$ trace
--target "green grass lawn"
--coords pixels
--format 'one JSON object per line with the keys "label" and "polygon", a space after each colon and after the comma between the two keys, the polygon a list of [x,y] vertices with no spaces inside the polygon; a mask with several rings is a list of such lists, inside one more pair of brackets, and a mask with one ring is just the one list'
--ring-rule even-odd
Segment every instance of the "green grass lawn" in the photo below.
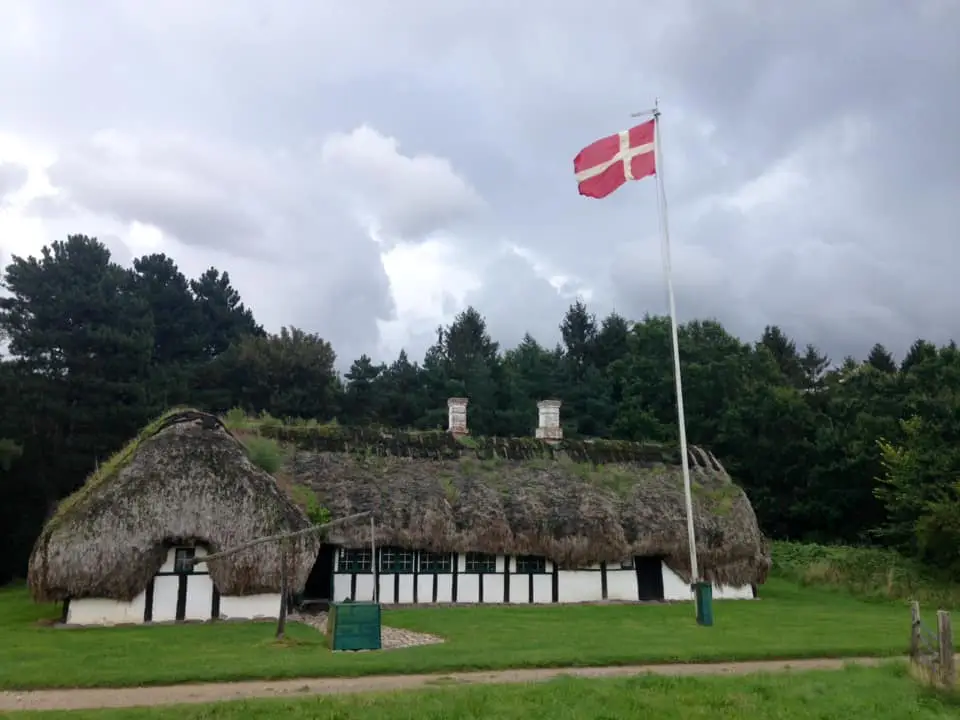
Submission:
{"label": "green grass lawn", "polygon": [[447,639],[445,644],[371,653],[329,653],[322,635],[307,626],[291,625],[288,643],[274,643],[272,623],[234,623],[83,629],[43,627],[42,620],[59,617],[58,607],[33,605],[22,587],[0,591],[0,689],[55,687],[99,687],[312,676],[351,676],[388,673],[417,673],[521,667],[576,666],[830,656],[893,655],[906,653],[909,633],[909,610],[904,602],[863,602],[843,593],[801,587],[773,578],[762,588],[760,601],[715,602],[715,627],[697,627],[691,604],[651,605],[428,608],[384,611],[384,624],[439,634]]}
{"label": "green grass lawn", "polygon": [[[316,720],[453,720],[573,720],[577,719],[630,720],[653,718],[660,720],[756,720],[760,718],[774,720],[938,720],[960,717],[960,705],[953,699],[920,688],[901,667],[851,668],[842,671],[760,675],[734,677],[595,679],[562,678],[542,684],[472,686],[342,697],[316,697],[292,700],[264,700],[117,710],[41,713],[43,720],[221,720],[261,720],[310,718]],[[24,720],[35,713],[13,714]]]}

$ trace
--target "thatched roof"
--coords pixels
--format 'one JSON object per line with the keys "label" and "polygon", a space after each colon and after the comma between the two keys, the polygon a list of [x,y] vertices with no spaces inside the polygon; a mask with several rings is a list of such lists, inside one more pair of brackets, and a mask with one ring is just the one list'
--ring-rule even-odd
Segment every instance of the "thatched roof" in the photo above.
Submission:
{"label": "thatched roof", "polygon": [[[304,513],[278,486],[274,478],[251,463],[243,445],[213,416],[181,409],[162,416],[95,473],[80,490],[62,502],[37,539],[30,561],[28,580],[33,597],[39,601],[94,597],[130,600],[144,589],[163,563],[170,545],[193,541],[206,545],[210,552],[224,551],[261,536],[303,529],[311,524]],[[280,591],[280,544],[269,543],[211,562],[209,571],[222,594],[241,595]],[[318,539],[309,535],[291,543],[288,565],[292,590],[303,588],[318,550]]]}
{"label": "thatched roof", "polygon": [[[293,448],[282,476],[295,486],[309,489],[334,518],[371,510],[376,519],[377,543],[424,550],[542,555],[568,568],[625,560],[634,555],[659,556],[686,581],[690,574],[682,475],[677,450],[656,445],[611,441],[563,441],[554,445],[534,439],[456,438],[445,432],[411,433],[312,425],[282,425],[275,421],[245,428]],[[770,554],[747,496],[732,480],[714,456],[698,447],[688,450],[693,480],[695,528],[701,573],[707,580],[740,586],[764,581],[770,566]],[[355,547],[369,544],[369,526],[364,523],[338,529],[331,540]]]}

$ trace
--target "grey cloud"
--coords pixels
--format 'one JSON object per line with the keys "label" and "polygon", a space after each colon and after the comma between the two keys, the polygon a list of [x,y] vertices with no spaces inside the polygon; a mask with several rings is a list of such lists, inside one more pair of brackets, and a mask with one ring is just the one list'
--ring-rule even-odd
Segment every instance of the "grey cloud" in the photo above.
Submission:
{"label": "grey cloud", "polygon": [[111,133],[65,149],[49,172],[51,182],[65,193],[65,199],[92,212],[107,215],[127,223],[135,221],[152,224],[186,244],[212,248],[229,248],[240,253],[257,253],[262,247],[262,218],[255,217],[254,212],[259,204],[257,192],[263,188],[261,169],[254,163],[243,164],[236,153],[225,147],[218,153],[214,146],[179,140],[161,140],[154,145]]}
{"label": "grey cloud", "polygon": [[317,332],[333,343],[338,356],[338,365],[345,367],[362,353],[371,353],[378,340],[377,319],[390,319],[394,313],[388,279],[382,267],[376,246],[369,240],[355,244],[349,253],[330,246],[321,258],[317,253],[309,264],[298,266],[296,257],[270,274],[268,286],[261,284],[255,291],[244,293],[244,297],[256,301],[255,308],[259,319],[274,328],[290,324]]}
{"label": "grey cloud", "polygon": [[28,176],[28,170],[21,165],[13,163],[4,163],[0,162],[0,203],[1,205],[5,197],[14,193],[20,189],[27,182]]}
{"label": "grey cloud", "polygon": [[110,251],[111,259],[116,263],[125,267],[132,267],[134,256],[128,245],[119,237],[113,234],[104,234],[102,233],[96,236]]}
{"label": "grey cloud", "polygon": [[[877,340],[900,350],[920,334],[942,341],[951,335],[958,306],[948,269],[959,259],[954,237],[960,217],[956,199],[960,194],[960,145],[951,138],[960,118],[955,78],[960,54],[949,38],[960,30],[956,12],[932,22],[919,16],[920,4],[808,3],[797,7],[741,2],[742,12],[731,12],[731,3],[715,3],[712,11],[703,5],[664,35],[659,57],[651,59],[671,93],[664,108],[665,144],[675,248],[696,251],[697,257],[677,258],[674,266],[681,317],[716,315],[734,331],[754,338],[766,322],[783,324],[801,340],[817,342],[837,358],[847,353],[862,355]],[[575,248],[578,239],[602,237],[601,246],[656,226],[651,203],[636,202],[646,192],[630,188],[603,202],[603,209],[554,213],[551,225],[570,217],[566,232],[549,236],[560,247]],[[766,211],[714,211],[695,221],[693,212],[706,194],[724,196],[798,152],[802,173],[813,187],[777,198]],[[617,305],[636,316],[644,310],[665,311],[663,294],[636,287],[643,270],[626,259],[613,273]],[[699,273],[705,260],[712,260],[715,277],[704,278]],[[714,126],[708,137],[695,126],[698,117]],[[647,240],[651,252],[659,253],[655,235]]]}
{"label": "grey cloud", "polygon": [[338,353],[367,351],[377,343],[377,318],[390,319],[394,313],[389,287],[376,244],[324,193],[323,180],[313,169],[317,155],[277,153],[269,157],[247,147],[233,147],[208,140],[159,139],[143,140],[111,135],[71,148],[50,170],[51,180],[71,201],[85,210],[132,222],[150,223],[194,252],[214,252],[221,257],[214,264],[232,274],[246,301],[254,307],[259,319],[273,329],[290,324],[313,330],[334,341]]}
{"label": "grey cloud", "polygon": [[[952,39],[960,30],[960,16],[957,12],[935,19],[924,15],[924,2],[835,3],[815,2],[792,6],[788,14],[782,6],[768,3],[755,11],[753,24],[742,15],[717,13],[709,19],[711,31],[672,38],[666,60],[673,65],[690,106],[709,116],[723,120],[715,139],[737,161],[733,179],[749,177],[830,127],[846,124],[852,128],[848,143],[858,148],[845,152],[836,145],[823,155],[820,174],[849,173],[856,177],[858,197],[848,198],[847,206],[833,210],[838,215],[887,213],[892,231],[899,217],[928,214],[919,206],[926,197],[960,185],[960,144],[951,140],[960,119],[960,96],[955,81],[960,55]],[[879,243],[888,252],[904,246],[896,231],[863,240],[865,248]],[[748,52],[729,52],[730,47],[748,48]],[[922,242],[936,242],[936,237],[927,237]]]}
{"label": "grey cloud", "polygon": [[79,210],[78,206],[61,195],[43,195],[29,200],[26,209],[28,214],[45,218],[49,220],[51,219],[66,218],[74,216]]}
{"label": "grey cloud", "polygon": [[[581,146],[630,122],[629,113],[662,96],[667,187],[671,203],[678,305],[682,316],[713,315],[744,336],[756,336],[766,322],[777,322],[836,356],[865,350],[876,340],[901,349],[920,333],[942,341],[952,332],[959,303],[951,288],[960,186],[960,143],[953,141],[960,113],[957,3],[844,0],[774,3],[757,0],[679,0],[614,5],[610,13],[570,0],[386,3],[308,3],[283,11],[252,2],[164,3],[136,9],[112,0],[81,9],[35,0],[51,56],[25,73],[0,77],[0,92],[23,99],[11,123],[69,139],[98,130],[103,107],[116,107],[110,122],[120,128],[178,127],[195,141],[225,137],[244,159],[257,147],[257,162],[168,146],[148,163],[167,173],[134,193],[140,161],[106,177],[81,164],[59,181],[74,184],[77,199],[124,217],[145,216],[188,243],[219,242],[239,253],[239,243],[299,248],[302,265],[316,263],[316,279],[328,278],[337,252],[372,251],[354,225],[344,219],[343,189],[373,205],[385,232],[413,239],[439,228],[459,230],[463,254],[482,260],[495,240],[505,236],[593,285],[598,313],[612,306],[629,315],[665,311],[651,182],[634,185],[601,202],[577,197],[570,160]],[[338,175],[325,174],[318,149],[280,161],[265,150],[279,145],[298,153],[302,142],[366,124],[400,141],[403,153],[447,158],[463,186],[437,188],[425,174],[396,184],[380,166],[338,165]],[[546,339],[559,321],[551,289],[521,280],[522,265],[491,275],[470,298],[507,336],[521,326]],[[806,182],[749,207],[729,203],[744,187],[789,160]],[[366,328],[385,305],[379,300],[350,310]],[[383,273],[372,256],[343,265],[352,273]],[[85,44],[57,42],[68,31]],[[288,247],[276,237],[298,238]]]}
{"label": "grey cloud", "polygon": [[522,339],[525,333],[530,332],[543,344],[549,347],[559,340],[559,325],[572,299],[563,297],[544,279],[538,276],[528,261],[512,253],[505,253],[484,269],[482,289],[467,295],[466,302],[475,306],[487,319],[488,328],[494,340],[499,341],[504,349],[514,346]]}
{"label": "grey cloud", "polygon": [[323,142],[320,157],[330,178],[330,185],[345,193],[348,200],[363,199],[357,210],[376,215],[385,238],[410,239],[424,238],[438,231],[454,229],[461,220],[482,208],[482,200],[468,183],[456,173],[447,159],[425,154],[409,157],[401,153],[396,140],[383,135],[364,124],[348,134],[334,133]]}
{"label": "grey cloud", "polygon": [[[518,344],[526,333],[531,332],[541,344],[551,347],[560,340],[559,326],[566,311],[575,299],[575,294],[561,293],[537,273],[529,261],[512,252],[506,251],[499,253],[482,268],[482,288],[467,293],[464,302],[477,308],[486,319],[488,331],[504,350]],[[436,340],[435,328],[411,333],[405,348],[412,358],[419,359]],[[461,308],[454,305],[452,298],[445,298],[443,310],[445,316],[452,318]]]}

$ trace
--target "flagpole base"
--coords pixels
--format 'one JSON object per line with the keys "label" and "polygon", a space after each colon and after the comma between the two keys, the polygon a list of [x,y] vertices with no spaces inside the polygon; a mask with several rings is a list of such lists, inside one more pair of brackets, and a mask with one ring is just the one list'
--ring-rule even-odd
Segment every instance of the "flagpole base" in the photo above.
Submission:
{"label": "flagpole base", "polygon": [[697,624],[706,627],[713,626],[714,622],[712,590],[712,584],[703,582],[697,582],[690,586],[693,591],[696,607],[696,616]]}

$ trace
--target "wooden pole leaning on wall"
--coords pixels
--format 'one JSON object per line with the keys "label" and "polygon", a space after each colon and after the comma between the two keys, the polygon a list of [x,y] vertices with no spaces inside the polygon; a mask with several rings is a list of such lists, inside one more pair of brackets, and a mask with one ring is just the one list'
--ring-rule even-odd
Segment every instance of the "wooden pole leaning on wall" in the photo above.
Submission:
{"label": "wooden pole leaning on wall", "polygon": [[261,544],[299,537],[318,532],[333,526],[343,524],[372,514],[366,511],[328,522],[323,524],[313,525],[305,529],[293,532],[261,537],[227,550],[209,555],[197,557],[190,561],[192,566],[229,556]]}
{"label": "wooden pole leaning on wall", "polygon": [[279,544],[280,546],[280,559],[281,595],[280,606],[276,631],[276,640],[284,639],[286,624],[288,599],[289,593],[288,570],[287,565],[288,543],[288,539],[282,539]]}
{"label": "wooden pole leaning on wall", "polygon": [[302,530],[261,537],[227,550],[209,555],[197,557],[189,562],[192,566],[229,556],[268,542],[278,542],[280,558],[280,585],[281,605],[278,615],[276,634],[276,639],[282,639],[285,633],[289,587],[289,575],[288,558],[293,546],[292,539],[321,531],[333,526],[342,524],[368,516],[373,516],[371,512],[367,511],[348,516],[322,524],[314,525]]}
{"label": "wooden pole leaning on wall", "polygon": [[939,665],[940,681],[944,687],[953,688],[956,682],[956,672],[952,626],[950,612],[941,609],[937,614],[937,629],[939,652]]}

